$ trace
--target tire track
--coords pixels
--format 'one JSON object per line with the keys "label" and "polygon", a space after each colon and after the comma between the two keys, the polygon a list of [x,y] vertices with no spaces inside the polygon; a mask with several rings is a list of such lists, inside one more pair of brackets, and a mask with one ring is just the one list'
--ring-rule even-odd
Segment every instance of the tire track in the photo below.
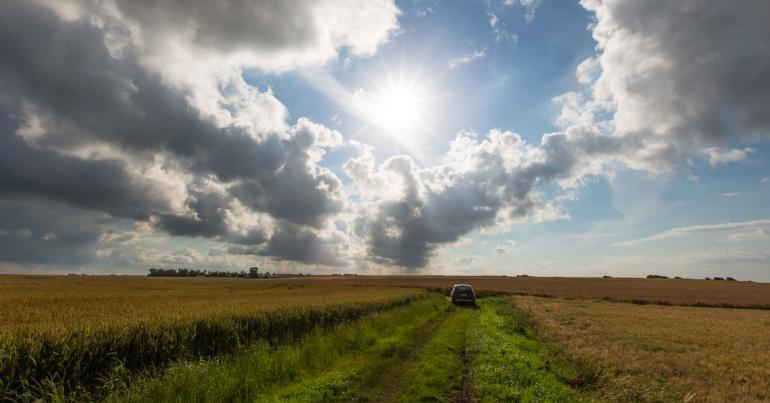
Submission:
{"label": "tire track", "polygon": [[472,353],[470,344],[466,338],[466,340],[461,351],[462,372],[463,372],[461,383],[461,388],[456,393],[452,401],[455,403],[466,403],[475,402],[473,392],[472,369]]}
{"label": "tire track", "polygon": [[391,355],[382,360],[379,365],[373,366],[354,389],[354,394],[346,401],[357,402],[390,402],[395,401],[400,391],[399,387],[402,383],[403,377],[410,367],[416,363],[422,354],[424,347],[433,337],[437,331],[455,309],[453,307],[448,309],[440,315],[416,330],[412,343],[392,351]]}

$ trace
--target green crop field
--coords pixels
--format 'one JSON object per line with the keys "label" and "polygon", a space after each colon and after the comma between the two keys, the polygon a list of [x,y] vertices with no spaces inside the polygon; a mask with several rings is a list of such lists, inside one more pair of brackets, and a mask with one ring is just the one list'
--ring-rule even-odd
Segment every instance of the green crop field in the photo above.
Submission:
{"label": "green crop field", "polygon": [[432,277],[421,288],[414,278],[407,288],[392,285],[396,280],[377,282],[382,277],[357,279],[355,286],[347,279],[182,279],[119,277],[60,277],[0,276],[0,400],[7,401],[211,402],[230,401],[288,402],[345,401],[567,402],[580,401],[762,401],[770,398],[768,376],[770,311],[762,309],[734,309],[607,302],[597,290],[594,298],[513,296],[492,293],[481,281],[477,306],[453,307],[442,293],[428,290],[442,289],[459,279]]}

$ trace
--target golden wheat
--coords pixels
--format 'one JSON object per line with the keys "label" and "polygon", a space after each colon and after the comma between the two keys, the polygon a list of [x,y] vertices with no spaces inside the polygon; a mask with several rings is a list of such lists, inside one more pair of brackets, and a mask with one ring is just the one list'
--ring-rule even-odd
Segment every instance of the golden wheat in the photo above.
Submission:
{"label": "golden wheat", "polygon": [[426,295],[425,291],[415,289],[352,287],[329,285],[288,285],[248,279],[172,279],[109,277],[40,277],[4,276],[0,279],[0,399],[33,400],[55,389],[67,394],[108,393],[110,383],[124,380],[126,374],[157,367],[180,358],[196,358],[237,351],[243,345],[259,339],[278,340],[295,338],[319,326],[328,326],[359,318],[367,313],[396,306]]}
{"label": "golden wheat", "polygon": [[541,335],[570,358],[601,369],[604,375],[604,384],[597,393],[597,397],[611,401],[664,401],[687,400],[692,402],[755,401],[769,401],[770,394],[770,311],[760,310],[729,309],[642,305],[529,297],[513,297],[516,305],[530,314]]}
{"label": "golden wheat", "polygon": [[447,289],[456,283],[471,283],[477,291],[525,295],[555,297],[564,297],[650,304],[740,308],[770,309],[770,283],[759,283],[736,281],[712,281],[688,279],[594,278],[542,277],[476,276],[315,276],[310,278],[284,279],[274,280],[287,284],[319,284],[362,285],[438,288]]}

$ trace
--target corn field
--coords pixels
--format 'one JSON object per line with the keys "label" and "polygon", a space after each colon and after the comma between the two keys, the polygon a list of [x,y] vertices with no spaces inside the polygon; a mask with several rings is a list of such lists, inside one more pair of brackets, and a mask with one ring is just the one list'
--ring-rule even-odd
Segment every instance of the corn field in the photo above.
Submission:
{"label": "corn field", "polygon": [[33,400],[54,389],[66,395],[87,396],[109,392],[115,382],[124,382],[129,375],[160,368],[174,360],[193,359],[234,352],[256,340],[280,341],[294,339],[319,326],[328,326],[356,319],[368,313],[407,303],[427,293],[414,289],[325,286],[284,286],[258,280],[171,280],[108,278],[81,279],[1,277],[0,285],[0,397],[13,400]]}

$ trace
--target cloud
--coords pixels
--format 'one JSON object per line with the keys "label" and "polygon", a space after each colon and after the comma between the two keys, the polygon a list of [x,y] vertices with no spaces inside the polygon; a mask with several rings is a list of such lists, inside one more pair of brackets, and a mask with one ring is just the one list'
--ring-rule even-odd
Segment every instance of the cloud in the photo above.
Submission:
{"label": "cloud", "polygon": [[70,265],[84,264],[93,259],[93,255],[101,233],[107,226],[122,222],[112,218],[103,213],[96,213],[42,200],[16,199],[0,200],[0,252],[0,265],[11,264]]}
{"label": "cloud", "polygon": [[592,31],[599,50],[598,61],[602,70],[592,87],[593,103],[611,111],[614,130],[617,134],[642,133],[646,138],[646,148],[657,148],[659,157],[674,158],[681,155],[705,153],[712,164],[744,159],[750,150],[727,149],[728,143],[766,137],[770,134],[770,117],[763,106],[770,102],[770,56],[765,39],[770,36],[770,27],[765,21],[770,12],[770,4],[761,2],[746,4],[749,8],[726,3],[700,1],[685,3],[674,1],[650,3],[625,0],[582,0],[583,6],[597,15]]}
{"label": "cloud", "polygon": [[495,41],[498,42],[508,41],[509,40],[515,43],[518,42],[518,37],[515,33],[508,30],[505,22],[500,20],[496,13],[489,11],[488,14],[489,20],[489,24],[493,31],[495,35]]}
{"label": "cloud", "polygon": [[730,162],[736,162],[744,160],[749,157],[747,156],[755,151],[751,148],[721,150],[715,147],[709,147],[703,150],[710,165],[714,166]]}
{"label": "cloud", "polygon": [[743,222],[718,224],[700,225],[674,228],[670,230],[654,235],[642,238],[615,243],[613,246],[620,247],[637,245],[644,243],[657,241],[686,236],[701,233],[705,233],[722,232],[747,229],[762,229],[770,226],[770,220],[755,220]]}
{"label": "cloud", "polygon": [[497,245],[494,249],[494,253],[497,254],[504,254],[508,253],[511,249],[515,247],[517,244],[515,241],[511,240],[507,240]]}
{"label": "cloud", "polygon": [[494,231],[507,228],[513,223],[527,220],[544,221],[566,218],[565,214],[556,206],[544,201],[537,188],[539,182],[569,178],[573,171],[581,169],[575,165],[576,159],[564,152],[566,138],[555,135],[546,137],[538,148],[530,147],[515,133],[492,130],[483,140],[471,133],[460,134],[452,143],[443,164],[430,168],[420,168],[411,158],[404,156],[391,157],[377,167],[369,151],[347,162],[343,168],[352,180],[363,201],[357,224],[357,233],[366,239],[370,255],[377,261],[412,268],[425,266],[438,247],[456,242],[464,235],[476,229]]}
{"label": "cloud", "polygon": [[476,50],[472,52],[458,57],[450,60],[447,65],[448,65],[449,69],[454,69],[462,65],[467,64],[475,60],[483,58],[486,56],[485,50]]}
{"label": "cloud", "polygon": [[261,256],[272,256],[279,259],[295,261],[307,264],[330,266],[346,266],[350,264],[339,257],[344,255],[348,240],[340,232],[334,232],[327,237],[323,237],[315,232],[299,226],[287,224],[280,227],[272,237],[266,247],[257,253]]}
{"label": "cloud", "polygon": [[[308,260],[290,252],[291,244],[278,248],[269,240],[291,226],[301,241],[308,239],[344,208],[342,183],[329,169],[319,165],[326,151],[342,144],[341,134],[301,117],[293,126],[286,123],[287,110],[268,90],[263,91],[244,82],[240,69],[254,67],[276,72],[304,64],[319,64],[335,58],[341,46],[354,55],[371,55],[396,29],[398,11],[392,1],[375,1],[353,7],[345,1],[300,2],[264,1],[259,4],[239,1],[198,2],[68,1],[11,1],[0,16],[0,85],[5,89],[0,96],[0,189],[3,200],[38,200],[116,219],[137,220],[174,236],[209,238],[226,244],[260,246],[260,253],[281,258]],[[68,240],[67,230],[33,230],[32,238],[46,240],[49,248]],[[43,256],[40,242],[22,252]],[[24,217],[32,213],[20,205],[14,207]],[[24,258],[7,250],[0,258]],[[98,235],[82,242],[86,252]],[[318,261],[339,263],[328,257]]]}
{"label": "cloud", "polygon": [[[249,85],[241,75],[246,68],[276,74],[302,66],[316,66],[338,58],[341,52],[355,56],[370,56],[397,31],[399,11],[392,1],[240,1],[151,1],[9,0],[0,15],[0,219],[0,260],[11,262],[78,264],[102,255],[118,261],[159,261],[168,253],[141,247],[97,247],[121,236],[108,230],[137,224],[172,236],[205,238],[231,256],[336,266],[355,259],[410,268],[424,267],[441,248],[475,231],[497,232],[517,223],[567,219],[560,197],[593,176],[608,176],[620,167],[656,173],[674,169],[697,157],[713,165],[745,160],[754,150],[742,144],[770,135],[770,56],[764,38],[770,37],[769,4],[755,1],[750,11],[726,2],[643,2],[627,0],[585,0],[581,3],[597,17],[591,28],[598,54],[580,64],[575,74],[584,89],[554,97],[562,108],[556,122],[560,130],[529,144],[512,131],[490,130],[485,136],[461,132],[451,143],[446,156],[434,166],[422,166],[407,156],[392,156],[378,162],[366,146],[342,168],[352,181],[349,187],[321,162],[328,151],[344,145],[342,134],[304,118],[288,123],[289,112],[270,90]],[[708,231],[765,228],[765,220],[746,223],[685,227],[616,245],[629,245]],[[492,10],[488,22],[499,40],[516,38]],[[177,249],[166,258],[190,261],[220,257]],[[515,1],[534,15],[538,1]],[[484,56],[473,53],[457,63]],[[333,225],[342,218],[346,226]]]}
{"label": "cloud", "polygon": [[761,228],[757,228],[751,231],[740,232],[732,234],[727,237],[727,243],[743,243],[749,241],[754,241],[766,239],[770,234],[767,229]]}
{"label": "cloud", "polygon": [[725,192],[727,193],[722,193],[722,195],[723,197],[732,198],[740,196],[742,194],[739,192]]}
{"label": "cloud", "polygon": [[504,0],[503,4],[507,6],[512,6],[516,5],[524,8],[525,12],[524,16],[526,21],[529,22],[534,21],[535,13],[539,5],[541,0]]}

